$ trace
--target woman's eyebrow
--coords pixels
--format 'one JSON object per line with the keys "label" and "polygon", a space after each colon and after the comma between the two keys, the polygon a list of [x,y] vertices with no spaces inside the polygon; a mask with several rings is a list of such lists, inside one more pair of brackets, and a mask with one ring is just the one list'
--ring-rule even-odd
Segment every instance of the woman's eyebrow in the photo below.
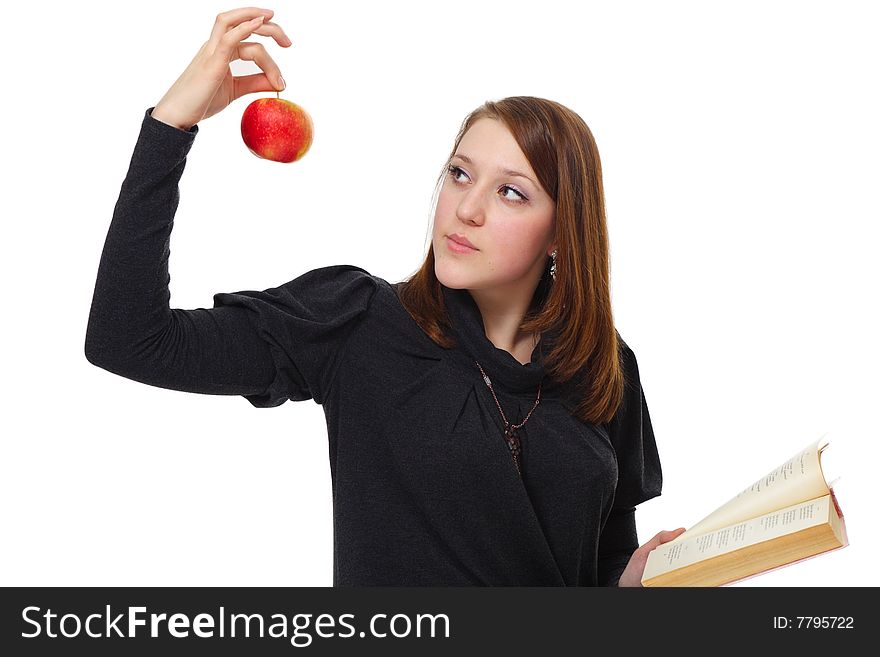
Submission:
{"label": "woman's eyebrow", "polygon": [[[505,175],[521,177],[526,179],[535,184],[532,178],[523,173],[510,169],[502,168],[497,171]],[[456,154],[452,157],[458,158],[469,164],[473,164],[472,159],[466,155],[462,154]]]}

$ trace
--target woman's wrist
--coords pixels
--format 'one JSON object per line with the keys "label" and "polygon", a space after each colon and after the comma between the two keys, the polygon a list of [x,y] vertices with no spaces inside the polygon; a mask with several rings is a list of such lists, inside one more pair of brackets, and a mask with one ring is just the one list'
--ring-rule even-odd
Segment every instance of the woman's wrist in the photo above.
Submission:
{"label": "woman's wrist", "polygon": [[150,116],[155,119],[180,130],[187,131],[191,129],[192,125],[186,125],[177,119],[164,108],[157,104],[151,112]]}

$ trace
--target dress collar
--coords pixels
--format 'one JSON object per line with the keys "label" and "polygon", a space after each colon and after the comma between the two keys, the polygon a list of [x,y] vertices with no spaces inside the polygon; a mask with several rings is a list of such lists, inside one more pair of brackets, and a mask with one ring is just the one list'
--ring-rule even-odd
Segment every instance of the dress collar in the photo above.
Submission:
{"label": "dress collar", "polygon": [[518,361],[508,352],[495,346],[486,336],[482,316],[476,303],[468,290],[449,288],[440,283],[441,289],[454,334],[459,343],[458,357],[467,361],[466,365],[479,374],[479,370],[474,360],[478,361],[496,388],[500,386],[512,392],[523,393],[530,392],[535,395],[541,383],[542,397],[547,390],[557,387],[545,373],[544,357],[549,352],[553,337],[552,332],[545,331],[532,353],[530,362],[524,365]]}

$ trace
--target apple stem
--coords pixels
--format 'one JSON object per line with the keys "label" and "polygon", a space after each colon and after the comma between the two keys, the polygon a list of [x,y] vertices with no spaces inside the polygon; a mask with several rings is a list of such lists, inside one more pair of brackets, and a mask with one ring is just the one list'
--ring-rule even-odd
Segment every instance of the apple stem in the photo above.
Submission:
{"label": "apple stem", "polygon": [[276,91],[277,98],[280,99],[280,92]]}

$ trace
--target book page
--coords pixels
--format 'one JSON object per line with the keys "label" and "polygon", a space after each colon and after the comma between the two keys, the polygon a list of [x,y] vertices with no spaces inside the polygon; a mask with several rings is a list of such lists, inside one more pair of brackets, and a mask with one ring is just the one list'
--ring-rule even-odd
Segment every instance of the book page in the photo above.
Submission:
{"label": "book page", "polygon": [[642,579],[644,581],[660,574],[751,545],[774,539],[787,534],[791,534],[827,522],[831,500],[830,494],[819,498],[780,509],[759,517],[750,518],[731,526],[720,528],[704,534],[693,535],[683,542],[668,542],[661,545],[650,553]]}
{"label": "book page", "polygon": [[828,446],[825,434],[818,440],[799,451],[792,457],[742,491],[723,505],[684,532],[670,543],[674,543],[744,521],[786,507],[829,494],[829,488],[822,471],[820,463],[821,452]]}

